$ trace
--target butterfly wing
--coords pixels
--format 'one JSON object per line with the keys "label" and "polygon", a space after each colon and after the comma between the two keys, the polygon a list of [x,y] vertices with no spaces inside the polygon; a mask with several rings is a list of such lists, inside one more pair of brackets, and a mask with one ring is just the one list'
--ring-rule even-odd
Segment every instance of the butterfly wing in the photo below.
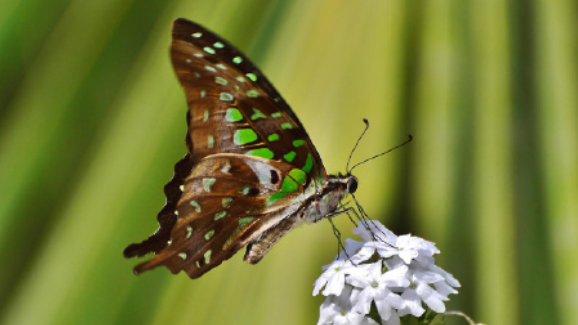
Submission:
{"label": "butterfly wing", "polygon": [[[283,162],[272,162],[266,159],[236,154],[216,154],[203,159],[198,163],[184,182],[183,193],[176,207],[177,221],[171,231],[169,245],[149,260],[137,266],[134,270],[137,274],[164,264],[173,274],[183,270],[192,278],[197,278],[230,257],[252,240],[259,237],[273,225],[279,224],[286,215],[295,213],[299,209],[299,205],[291,204],[307,196],[304,186],[305,180],[304,174],[299,175],[291,165]],[[278,200],[273,196],[281,196]],[[293,184],[290,189],[288,183]]]}
{"label": "butterfly wing", "polygon": [[177,19],[173,26],[173,40],[171,48],[171,57],[175,71],[185,91],[189,106],[187,143],[192,156],[193,164],[208,155],[216,153],[242,153],[277,160],[284,160],[297,166],[304,166],[310,153],[312,162],[311,175],[319,175],[325,173],[318,153],[298,118],[262,73],[242,54],[226,41],[199,25],[184,19]]}
{"label": "butterfly wing", "polygon": [[[126,257],[141,256],[150,252],[158,253],[153,259],[138,266],[135,273],[163,264],[173,271],[184,269],[193,277],[199,276],[228,258],[244,245],[266,224],[278,217],[274,208],[292,206],[299,201],[298,197],[313,181],[313,185],[322,184],[327,175],[317,151],[298,118],[271,84],[249,59],[227,42],[208,30],[199,25],[184,19],[176,19],[173,25],[171,55],[175,72],[186,93],[189,109],[187,113],[188,130],[186,140],[189,152],[175,167],[174,177],[165,187],[167,202],[157,217],[160,227],[150,238],[139,244],[131,244],[124,252]],[[275,168],[275,174],[268,170],[270,181],[278,179],[277,187],[263,192],[256,197],[238,197],[228,213],[235,216],[234,220],[214,220],[214,216],[209,213],[193,213],[190,209],[181,211],[183,201],[187,192],[194,196],[194,201],[202,201],[204,205],[217,208],[222,205],[214,195],[230,197],[240,184],[255,183],[255,170],[243,166],[243,162],[255,159],[265,161],[272,166],[281,165]],[[212,193],[208,193],[198,186],[182,192],[191,176],[201,173],[207,179],[210,174],[203,174],[207,169],[207,162],[217,163],[213,155],[233,154],[238,156],[228,164],[239,167],[232,178],[223,176],[219,182],[225,184],[222,191],[217,186]],[[217,253],[215,249],[211,249],[210,259],[200,258],[198,253],[210,251],[204,248],[220,246],[225,237],[235,244]],[[187,237],[182,224],[187,224],[205,234]],[[211,230],[215,230],[215,237],[203,243],[203,236]],[[256,218],[239,229],[240,220],[246,221],[248,217]],[[268,188],[267,180],[262,185],[261,190]],[[187,254],[184,261],[178,254]],[[197,262],[201,267],[192,271]],[[244,212],[250,210],[255,213],[248,215]]]}

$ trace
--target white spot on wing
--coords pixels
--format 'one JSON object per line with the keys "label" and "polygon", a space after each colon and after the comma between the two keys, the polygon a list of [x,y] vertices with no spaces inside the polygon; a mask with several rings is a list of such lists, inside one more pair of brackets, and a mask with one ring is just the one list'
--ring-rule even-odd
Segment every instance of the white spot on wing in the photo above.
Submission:
{"label": "white spot on wing", "polygon": [[260,161],[256,160],[247,160],[246,162],[251,168],[254,172],[258,178],[260,183],[263,184],[272,185],[271,182],[271,170],[273,170],[279,174],[280,175],[280,171],[270,165]]}
{"label": "white spot on wing", "polygon": [[230,163],[228,162],[230,161],[226,161],[223,165],[221,169],[221,172],[225,174],[230,175],[229,171],[231,167]]}

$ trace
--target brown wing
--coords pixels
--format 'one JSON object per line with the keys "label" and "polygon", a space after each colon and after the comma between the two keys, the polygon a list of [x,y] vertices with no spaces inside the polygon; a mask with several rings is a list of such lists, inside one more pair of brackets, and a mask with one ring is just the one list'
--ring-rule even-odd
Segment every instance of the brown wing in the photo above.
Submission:
{"label": "brown wing", "polygon": [[283,160],[300,167],[305,166],[309,154],[313,162],[310,173],[316,177],[323,177],[325,172],[319,155],[298,118],[263,74],[239,51],[223,39],[199,25],[184,19],[177,19],[173,26],[173,41],[171,47],[171,57],[175,71],[185,91],[189,106],[187,143],[194,164],[204,157],[216,153],[235,153],[250,154],[277,160]]}
{"label": "brown wing", "polygon": [[[278,224],[289,215],[295,212],[306,198],[303,179],[295,174],[295,170],[291,165],[281,162],[273,162],[261,158],[235,154],[221,154],[207,157],[199,162],[184,182],[183,192],[176,208],[177,220],[171,232],[169,244],[151,259],[137,266],[134,270],[137,274],[164,264],[173,274],[183,270],[192,278],[196,278],[222,263],[253,239],[257,238],[268,229]],[[286,183],[296,184],[289,192]],[[272,199],[273,195],[283,195],[278,199]]]}
{"label": "brown wing", "polygon": [[[244,55],[223,39],[199,25],[184,19],[176,19],[173,26],[173,41],[171,47],[171,57],[175,71],[185,91],[189,107],[187,115],[188,130],[186,140],[189,153],[175,165],[175,173],[172,180],[165,186],[167,202],[157,217],[160,227],[155,233],[142,243],[132,244],[124,250],[125,257],[142,256],[151,252],[158,253],[166,247],[177,218],[175,213],[177,204],[181,199],[180,188],[199,162],[209,155],[223,153],[233,153],[270,159],[272,164],[284,162],[305,173],[305,187],[313,180],[322,180],[327,177],[319,155],[298,118],[268,80]],[[286,200],[283,193],[278,193],[271,198]],[[250,199],[244,204],[253,204]]]}

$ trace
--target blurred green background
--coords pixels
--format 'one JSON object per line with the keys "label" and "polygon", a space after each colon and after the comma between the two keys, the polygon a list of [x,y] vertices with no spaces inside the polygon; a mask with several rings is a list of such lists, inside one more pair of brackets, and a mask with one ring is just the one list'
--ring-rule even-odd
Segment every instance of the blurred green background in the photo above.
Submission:
{"label": "blurred green background", "polygon": [[[336,243],[328,221],[291,232],[256,266],[246,265],[240,254],[196,281],[160,268],[136,278],[131,271],[137,260],[124,260],[122,250],[129,243],[141,241],[157,228],[156,215],[164,203],[162,187],[171,178],[174,163],[184,155],[186,99],[172,70],[168,54],[172,19],[182,17],[201,23],[239,47],[263,70],[304,122],[330,173],[343,172],[351,149],[363,127],[362,118],[368,118],[372,124],[353,161],[357,161],[402,143],[411,132],[415,142],[355,170],[360,180],[359,199],[372,218],[379,219],[399,234],[410,232],[437,243],[442,252],[437,263],[457,277],[464,286],[448,305],[489,324],[578,324],[578,135],[578,7],[573,0],[475,0],[321,0],[317,1],[225,0],[152,1],[4,0],[0,3],[0,316],[1,324],[315,324],[322,297],[311,297],[312,283],[336,252]],[[347,236],[352,226],[344,216],[336,223]]]}

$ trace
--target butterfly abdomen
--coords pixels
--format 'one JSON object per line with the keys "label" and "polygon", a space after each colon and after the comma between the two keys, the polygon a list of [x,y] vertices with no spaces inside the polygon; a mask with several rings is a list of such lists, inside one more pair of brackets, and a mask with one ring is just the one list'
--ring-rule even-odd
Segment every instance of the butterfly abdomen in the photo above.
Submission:
{"label": "butterfly abdomen", "polygon": [[271,248],[287,233],[292,229],[302,223],[302,219],[295,217],[299,212],[296,212],[289,217],[284,219],[278,224],[271,228],[266,230],[261,236],[250,242],[247,247],[244,259],[247,263],[252,264],[258,263]]}

